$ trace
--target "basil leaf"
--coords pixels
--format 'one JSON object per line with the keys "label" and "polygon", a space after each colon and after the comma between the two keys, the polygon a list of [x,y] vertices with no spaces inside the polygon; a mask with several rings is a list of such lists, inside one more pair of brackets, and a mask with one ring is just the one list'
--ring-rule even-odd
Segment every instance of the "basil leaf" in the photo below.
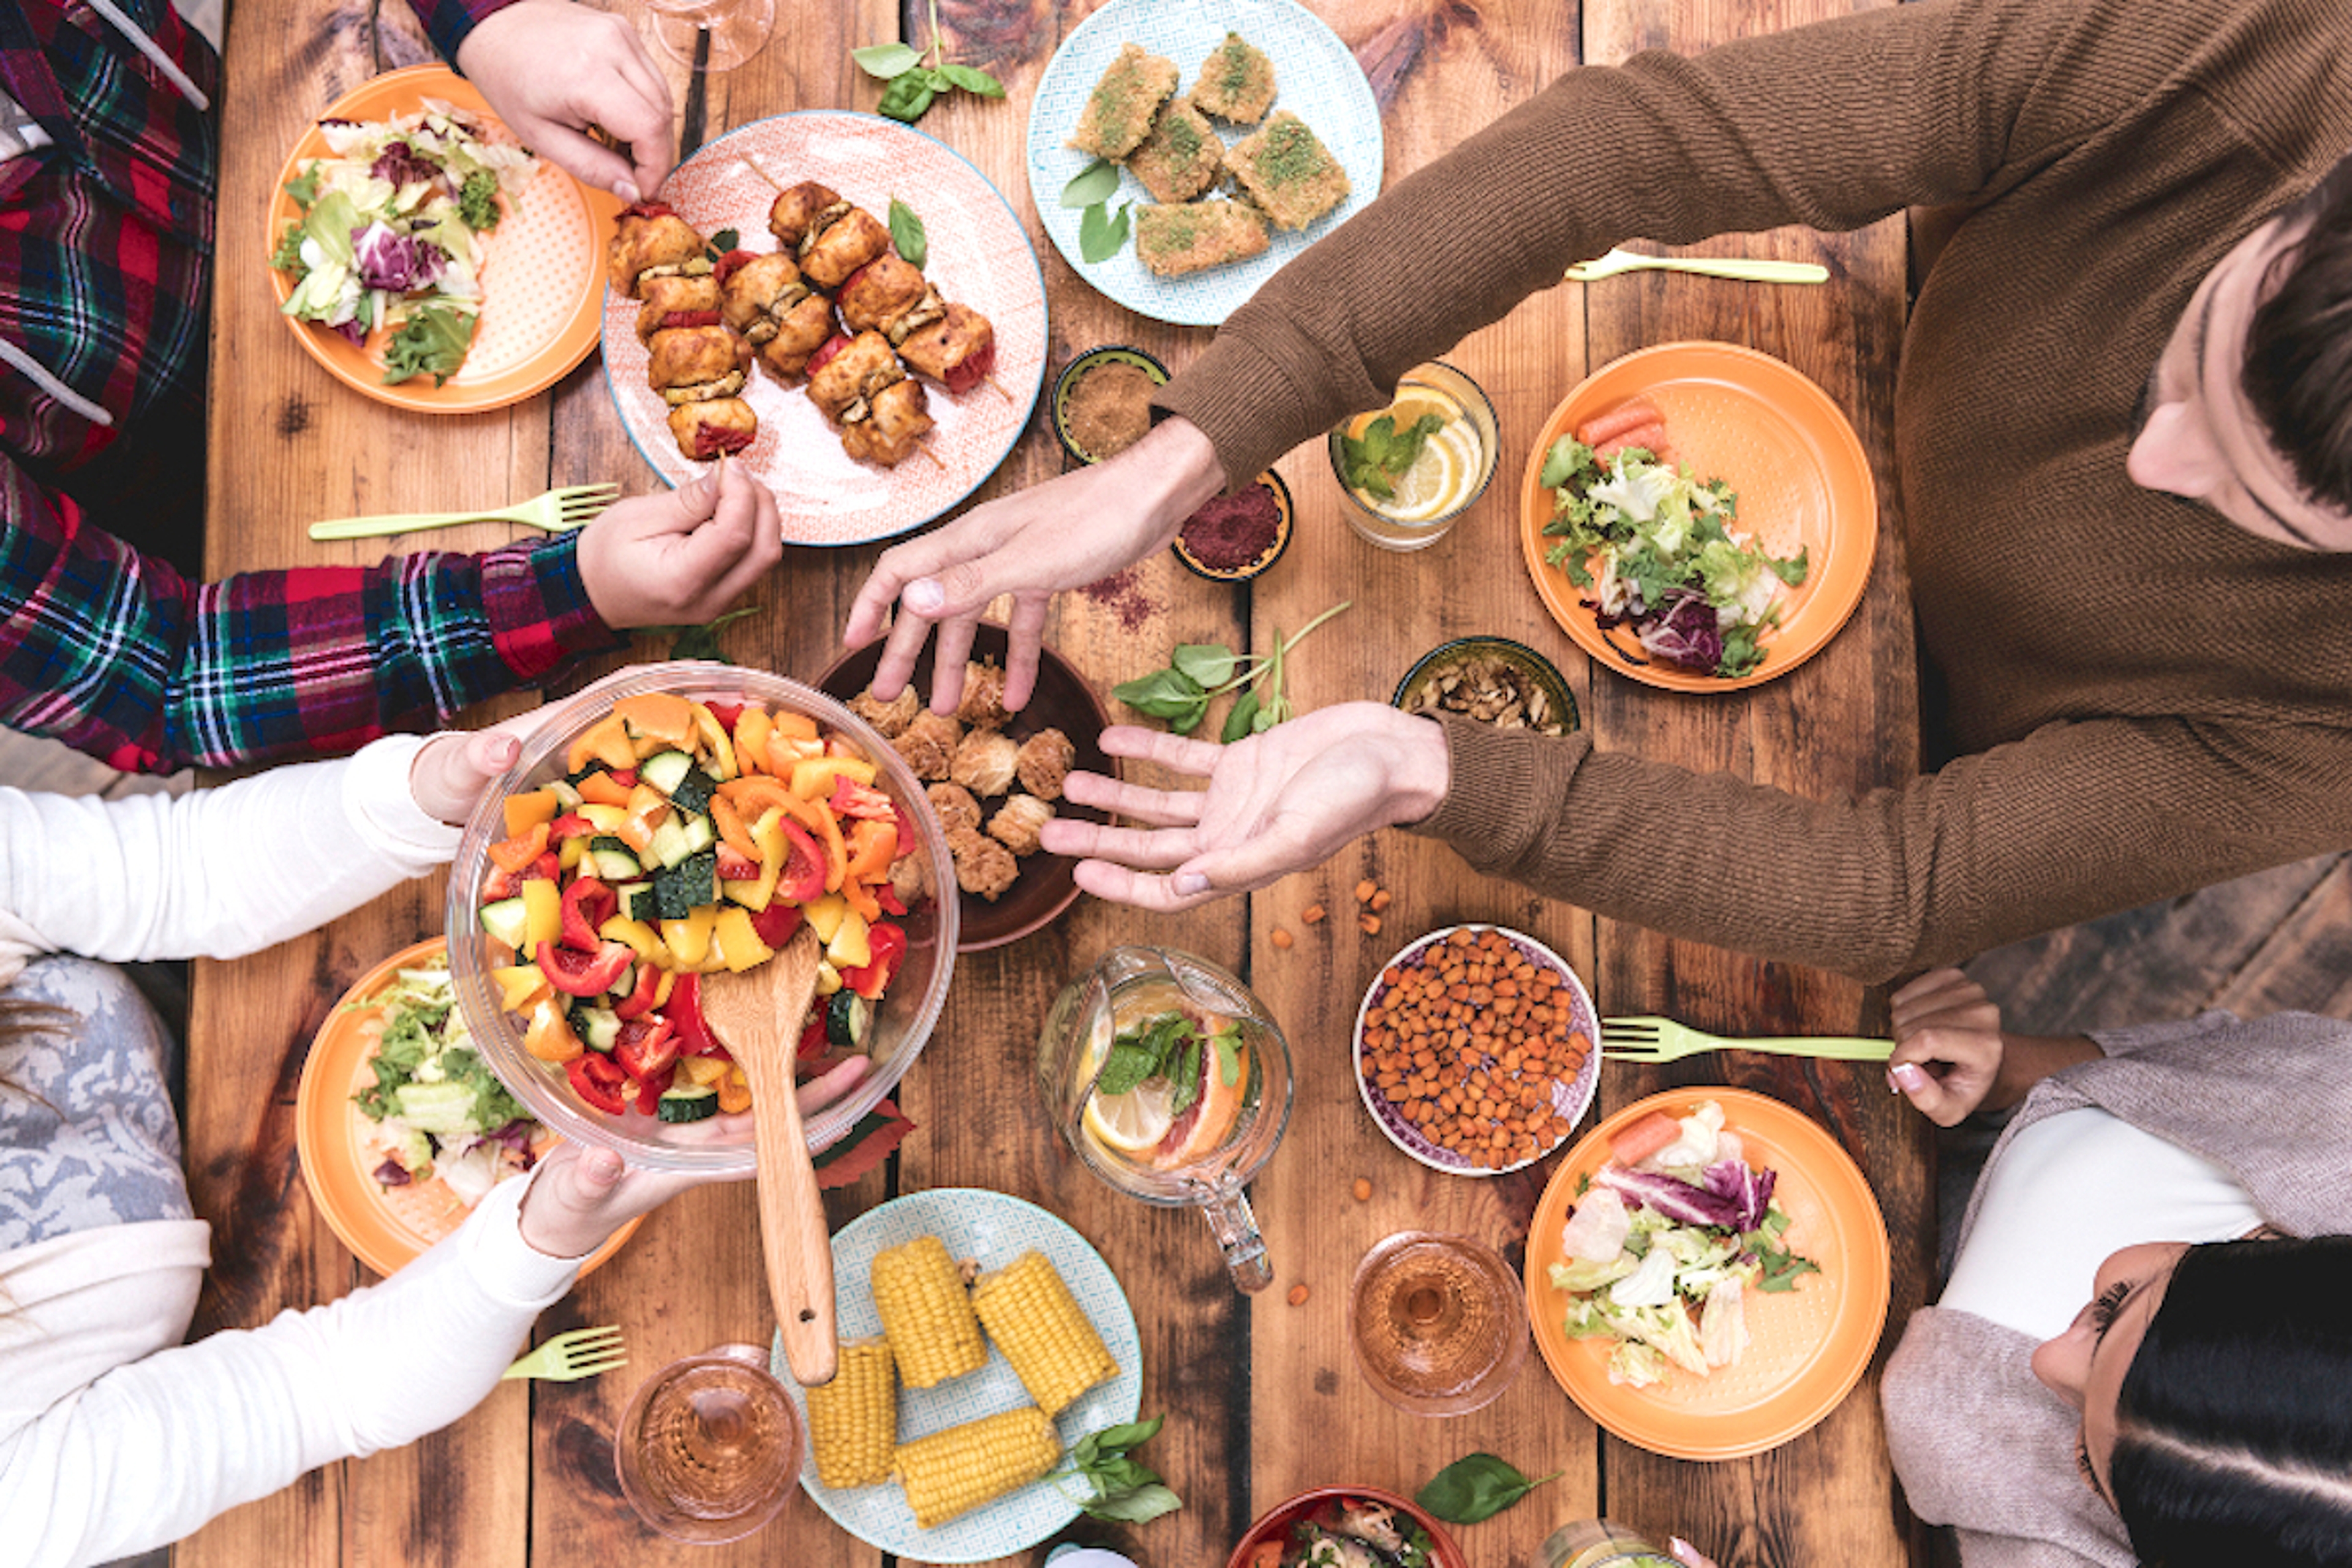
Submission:
{"label": "basil leaf", "polygon": [[947,62],[939,68],[939,72],[949,84],[982,98],[1002,99],[1005,94],[1005,89],[1000,80],[985,70],[954,62]]}
{"label": "basil leaf", "polygon": [[1118,190],[1120,176],[1118,166],[1097,157],[1065,185],[1057,204],[1065,209],[1077,209],[1106,203]]}
{"label": "basil leaf", "polygon": [[[1166,1419],[1163,1414],[1144,1422],[1118,1424],[1100,1428],[1081,1440],[1081,1448],[1090,1444],[1096,1453],[1122,1454],[1141,1445],[1159,1433]],[[1179,1023],[1183,1021],[1181,1015],[1173,1015]]]}
{"label": "basil leaf", "polygon": [[918,65],[922,58],[921,52],[902,42],[893,42],[856,48],[851,51],[851,58],[864,72],[878,79],[888,80],[898,78]]}
{"label": "basil leaf", "polygon": [[1161,1478],[1154,1470],[1131,1457],[1122,1455],[1110,1458],[1098,1458],[1092,1465],[1084,1468],[1083,1473],[1095,1483],[1098,1496],[1110,1497],[1160,1482]]}
{"label": "basil leaf", "polygon": [[1091,1518],[1108,1521],[1136,1523],[1147,1521],[1180,1509],[1182,1505],[1176,1494],[1164,1485],[1157,1483],[1079,1506]]}
{"label": "basil leaf", "polygon": [[927,261],[927,232],[921,219],[914,211],[894,195],[890,201],[887,211],[887,226],[898,255],[915,268],[921,268]]}
{"label": "basil leaf", "polygon": [[1205,690],[1223,685],[1231,679],[1236,658],[1231,649],[1222,645],[1179,645],[1171,655],[1171,665],[1195,681]]}
{"label": "basil leaf", "polygon": [[1559,1477],[1560,1471],[1531,1480],[1498,1456],[1475,1451],[1444,1468],[1416,1493],[1415,1500],[1429,1512],[1449,1522],[1466,1524],[1480,1522],[1517,1502],[1535,1488]]}
{"label": "basil leaf", "polygon": [[1114,698],[1148,716],[1171,720],[1205,704],[1206,690],[1179,669],[1162,668],[1144,677],[1113,687]]}
{"label": "basil leaf", "polygon": [[1172,732],[1182,735],[1189,735],[1196,730],[1206,717],[1208,700],[1204,697],[1193,706],[1170,720],[1170,727]]}
{"label": "basil leaf", "polygon": [[884,116],[909,124],[919,120],[932,104],[942,83],[937,74],[927,68],[917,66],[892,79],[880,98],[877,111]]}
{"label": "basil leaf", "polygon": [[1259,710],[1259,700],[1254,691],[1245,691],[1237,699],[1224,723],[1221,738],[1223,743],[1231,744],[1254,733],[1253,722]]}
{"label": "basil leaf", "polygon": [[710,237],[709,244],[711,250],[722,256],[739,247],[740,236],[738,230],[730,227],[715,232]]}
{"label": "basil leaf", "polygon": [[1129,229],[1128,204],[1122,204],[1114,214],[1106,203],[1098,202],[1087,207],[1081,220],[1080,247],[1083,259],[1090,264],[1107,261],[1119,253],[1126,244]]}

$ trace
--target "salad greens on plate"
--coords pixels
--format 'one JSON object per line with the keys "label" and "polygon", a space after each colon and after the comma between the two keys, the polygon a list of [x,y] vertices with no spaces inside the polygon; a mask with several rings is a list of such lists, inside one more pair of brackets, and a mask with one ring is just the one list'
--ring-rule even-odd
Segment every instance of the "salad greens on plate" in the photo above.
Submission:
{"label": "salad greens on plate", "polygon": [[377,1124],[373,1141],[386,1154],[372,1173],[382,1186],[398,1188],[438,1179],[469,1208],[507,1175],[528,1169],[533,1162],[532,1142],[543,1130],[494,1075],[475,1047],[457,1005],[452,980],[445,958],[428,965],[397,970],[391,984],[350,1006],[382,1012],[383,1030],[369,1063],[376,1081],[352,1097],[360,1113]]}
{"label": "salad greens on plate", "polygon": [[474,335],[482,302],[478,236],[495,229],[502,216],[501,196],[515,200],[536,172],[538,161],[520,147],[484,141],[477,126],[451,104],[426,98],[419,110],[383,121],[321,121],[319,129],[333,155],[309,161],[285,188],[302,216],[281,233],[271,266],[295,278],[283,313],[332,329],[358,346],[378,327],[392,333],[385,343],[386,385],[427,374],[443,384],[461,365]]}
{"label": "salad greens on plate", "polygon": [[1570,434],[1552,444],[1538,482],[1556,492],[1556,513],[1542,531],[1556,540],[1545,560],[1566,572],[1605,629],[1628,625],[1651,658],[1701,674],[1731,679],[1752,672],[1765,658],[1759,637],[1765,627],[1778,625],[1786,585],[1802,584],[1808,573],[1807,552],[1780,559],[1737,532],[1737,497],[1723,479],[1696,480],[1684,466],[1664,464],[1647,447],[1626,447],[1603,463],[1591,447]]}

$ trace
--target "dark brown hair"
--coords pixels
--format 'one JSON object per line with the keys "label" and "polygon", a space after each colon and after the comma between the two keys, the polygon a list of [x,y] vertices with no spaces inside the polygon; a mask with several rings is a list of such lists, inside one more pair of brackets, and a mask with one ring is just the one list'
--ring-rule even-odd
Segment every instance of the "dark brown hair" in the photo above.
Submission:
{"label": "dark brown hair", "polygon": [[2241,383],[2248,402],[2307,494],[2319,502],[2352,512],[2352,155],[2339,161],[2315,189],[2283,216],[2291,224],[2310,216],[2310,227],[2299,242],[2274,259],[2264,281],[2269,291],[2252,319]]}

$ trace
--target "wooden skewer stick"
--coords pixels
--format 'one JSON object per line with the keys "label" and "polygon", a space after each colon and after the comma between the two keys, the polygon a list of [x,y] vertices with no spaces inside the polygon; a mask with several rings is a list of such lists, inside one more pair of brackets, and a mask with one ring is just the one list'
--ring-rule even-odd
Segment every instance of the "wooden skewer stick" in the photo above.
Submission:
{"label": "wooden skewer stick", "polygon": [[1013,395],[992,374],[983,378],[988,385],[1008,403],[1013,401]]}
{"label": "wooden skewer stick", "polygon": [[756,160],[755,156],[748,153],[740,155],[740,162],[781,195],[785,187]]}
{"label": "wooden skewer stick", "polygon": [[916,446],[915,449],[931,462],[943,473],[947,467],[938,456],[930,450],[927,444],[919,442]]}

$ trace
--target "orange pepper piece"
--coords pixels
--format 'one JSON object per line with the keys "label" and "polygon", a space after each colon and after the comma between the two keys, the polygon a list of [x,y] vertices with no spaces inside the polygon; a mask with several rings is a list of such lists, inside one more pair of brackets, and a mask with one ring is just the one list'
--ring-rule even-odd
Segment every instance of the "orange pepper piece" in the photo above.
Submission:
{"label": "orange pepper piece", "polygon": [[550,824],[542,823],[531,828],[529,833],[491,845],[487,851],[495,865],[509,872],[520,871],[532,864],[546,849],[550,833]]}
{"label": "orange pepper piece", "polygon": [[760,852],[752,835],[732,801],[723,795],[714,795],[709,801],[710,816],[722,841],[744,858],[754,860],[760,859]]}
{"label": "orange pepper piece", "polygon": [[597,772],[585,776],[577,786],[584,803],[626,807],[631,800],[631,789],[620,784],[608,772]]}
{"label": "orange pepper piece", "polygon": [[897,854],[898,837],[896,823],[874,819],[854,820],[847,836],[845,885],[887,879]]}
{"label": "orange pepper piece", "polygon": [[740,1068],[732,1068],[718,1081],[718,1092],[720,1110],[732,1113],[749,1110],[752,1102],[751,1093],[744,1075]]}
{"label": "orange pepper piece", "polygon": [[619,714],[615,713],[600,721],[583,733],[572,744],[567,754],[566,770],[573,774],[583,772],[590,760],[600,760],[612,769],[633,769],[637,760],[626,727]]}
{"label": "orange pepper piece", "polygon": [[852,910],[870,923],[880,919],[882,912],[878,900],[869,886],[854,879],[845,880],[839,891]]}
{"label": "orange pepper piece", "polygon": [[671,693],[651,692],[622,699],[614,702],[613,716],[625,723],[632,735],[659,741],[678,750],[689,750],[697,730],[693,703]]}

